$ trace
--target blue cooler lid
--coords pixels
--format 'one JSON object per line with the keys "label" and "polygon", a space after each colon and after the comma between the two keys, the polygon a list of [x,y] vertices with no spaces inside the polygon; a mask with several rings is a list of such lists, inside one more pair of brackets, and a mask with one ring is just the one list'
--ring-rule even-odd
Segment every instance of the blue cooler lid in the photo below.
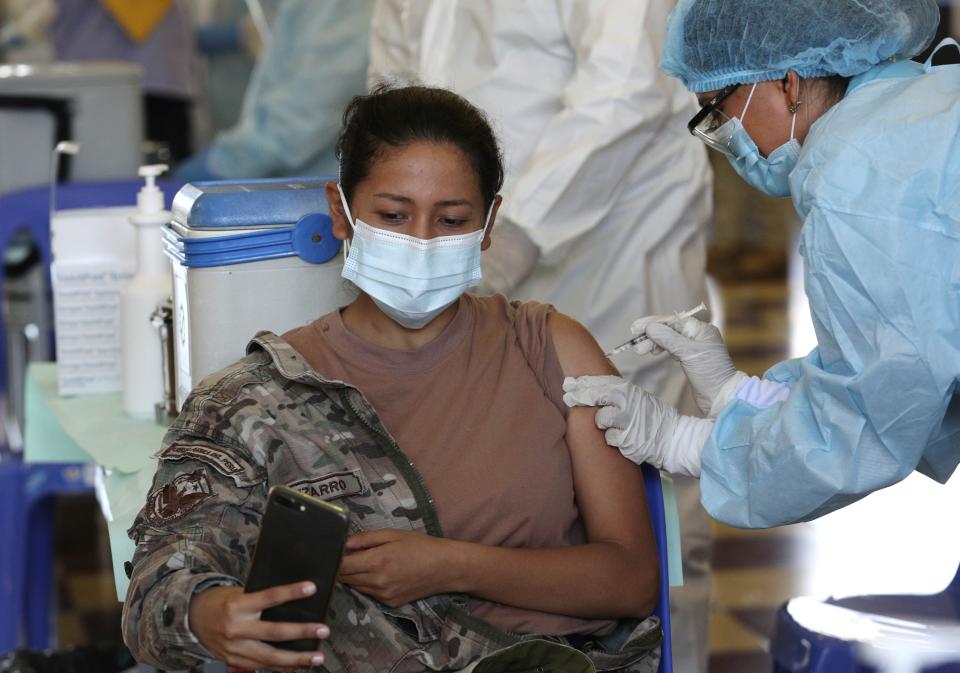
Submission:
{"label": "blue cooler lid", "polygon": [[[194,238],[180,236],[169,226],[165,228],[165,250],[170,257],[187,267],[213,267],[286,257],[297,256],[310,263],[323,263],[335,257],[341,248],[341,242],[332,235],[332,221],[327,212],[325,193],[326,178],[273,178],[271,179],[198,182],[185,185],[176,195],[173,202],[173,222],[191,229],[223,229],[223,235]],[[227,230],[240,228],[246,230],[241,233]]]}
{"label": "blue cooler lid", "polygon": [[194,228],[235,228],[297,223],[304,215],[315,213],[328,214],[325,193],[325,184],[331,178],[313,177],[275,178],[249,180],[205,181],[186,184],[174,197],[172,208],[173,220],[179,224]]}

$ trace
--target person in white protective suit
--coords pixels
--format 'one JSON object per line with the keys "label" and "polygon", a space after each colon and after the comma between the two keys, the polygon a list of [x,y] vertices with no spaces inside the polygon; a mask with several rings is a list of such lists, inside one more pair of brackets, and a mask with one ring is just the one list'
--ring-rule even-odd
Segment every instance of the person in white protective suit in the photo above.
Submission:
{"label": "person in white protective suit", "polygon": [[186,181],[280,177],[303,175],[335,175],[338,165],[333,151],[340,127],[342,111],[353,96],[363,92],[367,65],[368,32],[373,0],[282,0],[276,4],[276,14],[267,43],[251,77],[237,124],[221,132],[202,150],[176,167],[176,178]]}
{"label": "person in white protective suit", "polygon": [[[491,248],[484,255],[484,291],[548,302],[582,322],[607,348],[620,343],[629,333],[629,313],[638,303],[653,313],[692,307],[704,299],[705,233],[711,213],[711,176],[704,147],[690,141],[683,124],[697,109],[693,97],[656,68],[672,0],[594,1],[560,0],[378,0],[371,29],[370,80],[416,81],[451,88],[488,113],[503,142],[507,172],[503,201]],[[711,523],[701,508],[695,479],[677,479],[683,538],[685,587],[674,590],[674,650],[679,654],[678,671],[706,670]],[[640,359],[628,355],[615,362],[624,376],[695,414],[683,372],[667,357]]]}
{"label": "person in white protective suit", "polygon": [[739,527],[768,527],[817,518],[907,477],[915,470],[945,484],[960,462],[960,88],[960,65],[911,62],[934,38],[939,16],[935,0],[736,0],[681,0],[670,25],[662,66],[700,96],[702,109],[688,124],[691,132],[725,155],[742,178],[771,196],[790,196],[803,222],[800,244],[808,296],[818,344],[808,356],[776,365],[761,379],[736,371],[718,330],[691,317],[672,328],[647,317],[635,326],[681,362],[709,419],[692,418],[628,382],[614,377],[566,380],[567,404],[601,406],[595,417],[610,443],[636,462],[651,462],[669,471],[701,477],[703,505],[717,519]]}

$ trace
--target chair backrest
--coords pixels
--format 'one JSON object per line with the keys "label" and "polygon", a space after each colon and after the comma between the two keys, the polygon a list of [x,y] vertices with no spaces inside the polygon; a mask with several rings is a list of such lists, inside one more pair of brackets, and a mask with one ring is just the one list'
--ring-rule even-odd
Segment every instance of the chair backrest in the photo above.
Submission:
{"label": "chair backrest", "polygon": [[643,464],[641,468],[648,502],[648,508],[658,549],[658,557],[660,566],[659,581],[659,595],[654,613],[660,618],[663,630],[663,639],[661,647],[661,660],[658,673],[673,673],[672,660],[671,629],[670,611],[667,538],[663,493],[659,470],[649,464]]}

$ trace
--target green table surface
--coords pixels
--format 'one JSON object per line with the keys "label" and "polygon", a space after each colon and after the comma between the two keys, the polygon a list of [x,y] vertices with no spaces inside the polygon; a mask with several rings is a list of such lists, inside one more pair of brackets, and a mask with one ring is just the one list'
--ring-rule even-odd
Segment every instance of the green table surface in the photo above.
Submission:
{"label": "green table surface", "polygon": [[108,524],[114,573],[118,597],[122,600],[126,593],[128,581],[122,565],[133,556],[134,544],[125,534],[145,501],[155,470],[155,460],[151,457],[159,448],[166,429],[152,420],[130,418],[122,411],[120,394],[59,397],[56,363],[33,363],[28,366],[25,384],[25,460],[34,463],[94,463],[103,468],[97,482],[97,495]]}
{"label": "green table surface", "polygon": [[132,474],[152,465],[152,456],[159,448],[165,429],[150,419],[133,419],[122,412],[120,394],[60,397],[57,388],[57,371],[55,363],[31,363],[27,370],[25,389],[25,451],[27,460],[34,462],[95,462],[107,469]]}

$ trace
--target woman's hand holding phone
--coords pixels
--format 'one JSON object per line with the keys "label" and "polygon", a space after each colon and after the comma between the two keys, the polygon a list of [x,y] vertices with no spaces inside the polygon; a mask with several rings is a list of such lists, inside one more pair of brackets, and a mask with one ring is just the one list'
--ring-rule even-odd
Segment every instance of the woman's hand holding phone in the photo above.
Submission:
{"label": "woman's hand holding phone", "polygon": [[301,582],[271,588],[253,593],[245,593],[242,587],[212,587],[193,597],[190,604],[189,617],[191,630],[212,654],[229,665],[250,670],[268,670],[281,673],[323,664],[323,655],[319,652],[294,652],[271,646],[263,641],[280,642],[307,639],[327,639],[330,634],[329,628],[323,623],[299,623],[264,621],[260,617],[263,610],[310,596],[317,591],[312,582]]}

